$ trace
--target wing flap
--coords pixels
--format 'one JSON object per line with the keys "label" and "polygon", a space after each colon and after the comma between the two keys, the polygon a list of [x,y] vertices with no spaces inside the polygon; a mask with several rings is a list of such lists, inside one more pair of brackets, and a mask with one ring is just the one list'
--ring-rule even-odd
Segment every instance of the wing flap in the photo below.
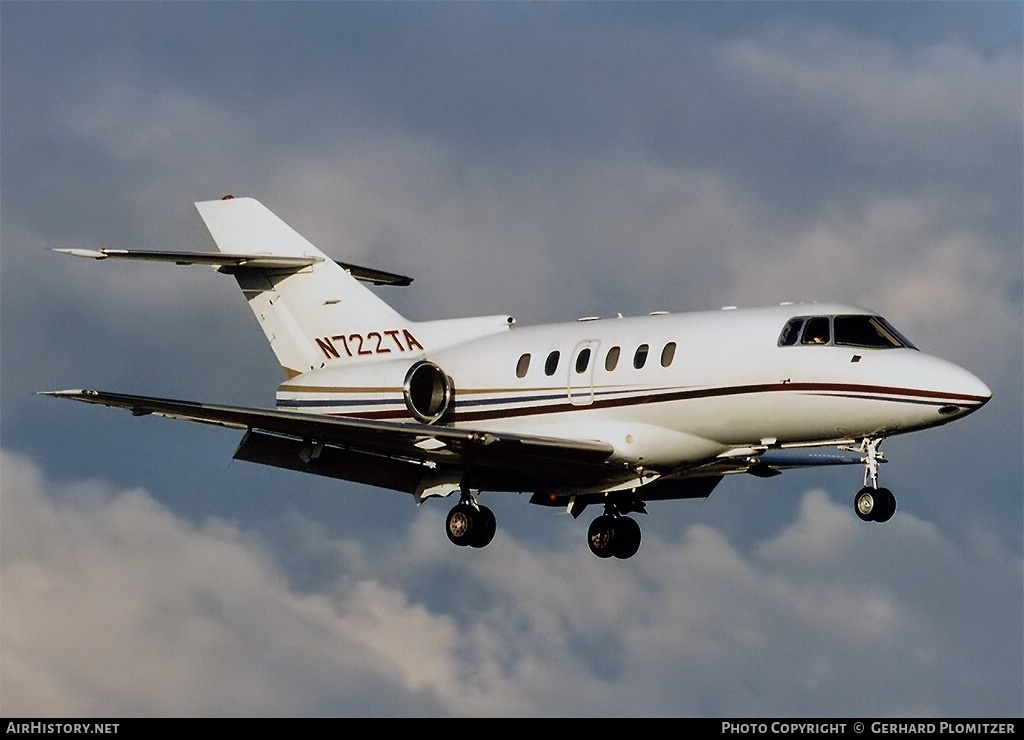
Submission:
{"label": "wing flap", "polygon": [[373,486],[409,493],[416,493],[421,487],[423,478],[431,472],[423,464],[335,447],[324,447],[320,449],[302,440],[277,436],[261,432],[248,431],[233,456],[237,460],[256,463],[333,478],[353,481]]}

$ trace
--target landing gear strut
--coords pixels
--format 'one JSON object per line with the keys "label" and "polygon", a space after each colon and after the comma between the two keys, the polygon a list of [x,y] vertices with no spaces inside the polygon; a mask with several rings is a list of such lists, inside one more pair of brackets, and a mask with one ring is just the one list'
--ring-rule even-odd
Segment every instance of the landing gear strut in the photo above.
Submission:
{"label": "landing gear strut", "polygon": [[606,504],[604,514],[596,518],[591,524],[588,531],[588,543],[592,553],[601,558],[615,557],[621,559],[628,559],[638,552],[641,542],[641,529],[634,519],[622,515],[613,504]]}
{"label": "landing gear strut", "polygon": [[896,510],[897,505],[895,497],[889,489],[878,486],[878,464],[885,459],[884,454],[878,449],[883,439],[879,438],[865,438],[862,442],[859,450],[864,456],[862,460],[865,464],[864,481],[863,487],[856,494],[854,500],[854,506],[857,516],[864,521],[885,522],[892,518]]}
{"label": "landing gear strut", "polygon": [[446,532],[450,541],[457,546],[469,546],[475,548],[483,548],[491,542],[496,532],[496,521],[493,512],[488,508],[479,504],[474,496],[466,489],[462,489],[460,503],[451,509],[446,519]]}

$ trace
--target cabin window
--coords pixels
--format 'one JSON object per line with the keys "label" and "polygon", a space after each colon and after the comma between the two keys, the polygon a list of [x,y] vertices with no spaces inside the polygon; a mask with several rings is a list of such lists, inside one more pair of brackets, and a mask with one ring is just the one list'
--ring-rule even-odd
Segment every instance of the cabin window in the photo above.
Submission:
{"label": "cabin window", "polygon": [[830,343],[831,333],[829,317],[811,317],[806,320],[801,339],[801,343],[805,345],[826,345]]}
{"label": "cabin window", "polygon": [[799,336],[800,330],[805,320],[804,317],[791,319],[786,325],[781,334],[778,342],[779,346],[791,346],[797,343]]}
{"label": "cabin window", "polygon": [[528,352],[519,358],[516,369],[516,374],[518,378],[524,378],[528,372],[531,356]]}
{"label": "cabin window", "polygon": [[676,342],[670,342],[665,345],[661,354],[661,363],[662,367],[669,367],[673,361],[676,349]]}
{"label": "cabin window", "polygon": [[613,346],[607,353],[605,361],[605,369],[609,372],[613,371],[617,366],[620,355],[620,346]]}
{"label": "cabin window", "polygon": [[643,368],[646,362],[649,349],[649,344],[642,344],[637,349],[634,356],[634,366],[637,370]]}
{"label": "cabin window", "polygon": [[591,348],[585,348],[578,354],[575,365],[575,370],[577,374],[582,374],[587,370],[591,356]]}
{"label": "cabin window", "polygon": [[556,350],[551,352],[548,356],[545,363],[545,373],[548,377],[554,375],[557,369],[560,356],[560,352]]}

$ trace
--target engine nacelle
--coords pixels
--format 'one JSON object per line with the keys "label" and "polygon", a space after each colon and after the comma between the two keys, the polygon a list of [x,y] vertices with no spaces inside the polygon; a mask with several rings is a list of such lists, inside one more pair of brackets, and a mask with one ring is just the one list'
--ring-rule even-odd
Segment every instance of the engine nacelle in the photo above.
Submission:
{"label": "engine nacelle", "polygon": [[424,360],[413,365],[406,374],[403,386],[403,393],[406,406],[412,416],[423,423],[430,424],[437,422],[451,409],[454,393],[451,379],[440,367],[432,362]]}
{"label": "engine nacelle", "polygon": [[312,371],[288,380],[278,387],[277,408],[313,413],[336,414],[375,419],[404,421],[410,418],[425,424],[433,424],[450,419],[454,406],[455,387],[452,379],[434,362],[422,359],[411,363],[402,360],[368,363],[358,366],[333,366]]}

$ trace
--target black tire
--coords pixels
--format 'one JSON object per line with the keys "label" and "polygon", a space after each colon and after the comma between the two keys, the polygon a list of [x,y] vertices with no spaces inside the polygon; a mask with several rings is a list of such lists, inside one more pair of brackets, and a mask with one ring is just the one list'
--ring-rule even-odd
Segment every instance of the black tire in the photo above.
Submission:
{"label": "black tire", "polygon": [[588,544],[592,553],[600,558],[609,558],[615,554],[615,539],[616,531],[613,516],[603,515],[595,519],[591,524],[588,530]]}
{"label": "black tire", "polygon": [[472,514],[473,524],[472,528],[470,546],[474,548],[481,548],[485,547],[492,541],[496,531],[496,520],[492,511],[488,508],[480,505],[478,510],[472,510]]}
{"label": "black tire", "polygon": [[446,532],[449,539],[453,544],[462,547],[467,546],[473,543],[478,517],[475,516],[475,510],[467,504],[460,503],[451,509],[446,520]]}
{"label": "black tire", "polygon": [[621,559],[627,559],[636,554],[639,549],[642,539],[640,526],[635,520],[629,517],[620,517],[614,521],[615,534],[614,539],[614,557]]}
{"label": "black tire", "polygon": [[889,521],[896,512],[897,505],[895,497],[889,489],[885,488],[879,488],[876,492],[877,502],[873,520],[880,523]]}

